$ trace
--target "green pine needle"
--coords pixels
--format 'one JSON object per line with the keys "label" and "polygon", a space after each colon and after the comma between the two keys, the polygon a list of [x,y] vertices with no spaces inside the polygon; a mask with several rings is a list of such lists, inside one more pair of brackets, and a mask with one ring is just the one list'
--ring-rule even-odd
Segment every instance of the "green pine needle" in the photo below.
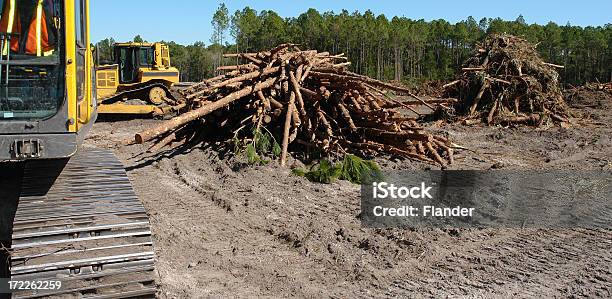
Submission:
{"label": "green pine needle", "polygon": [[256,164],[260,162],[262,160],[261,159],[257,153],[255,146],[252,144],[248,144],[246,147],[245,152],[247,159],[248,163],[251,164]]}
{"label": "green pine needle", "polygon": [[362,159],[354,155],[347,154],[344,159],[341,165],[340,179],[349,181],[356,184],[361,184],[367,181],[368,182],[372,181],[373,179],[382,177],[382,173],[379,167],[374,161]]}
{"label": "green pine needle", "polygon": [[374,161],[364,160],[356,156],[347,154],[341,163],[334,164],[328,160],[322,160],[317,164],[311,167],[308,171],[298,168],[292,170],[293,175],[302,176],[313,182],[323,183],[327,184],[331,183],[337,179],[346,180],[356,184],[360,184],[376,180],[382,178],[382,172],[379,167]]}
{"label": "green pine needle", "polygon": [[304,177],[306,176],[307,171],[302,168],[295,168],[291,170],[292,174],[297,176]]}
{"label": "green pine needle", "polygon": [[274,140],[272,151],[273,156],[275,157],[279,157],[281,155],[282,151],[281,146],[275,141]]}
{"label": "green pine needle", "polygon": [[311,168],[311,170],[305,174],[305,177],[311,181],[314,182],[329,184],[331,183],[340,176],[340,167],[334,165],[328,160],[322,160],[319,164]]}

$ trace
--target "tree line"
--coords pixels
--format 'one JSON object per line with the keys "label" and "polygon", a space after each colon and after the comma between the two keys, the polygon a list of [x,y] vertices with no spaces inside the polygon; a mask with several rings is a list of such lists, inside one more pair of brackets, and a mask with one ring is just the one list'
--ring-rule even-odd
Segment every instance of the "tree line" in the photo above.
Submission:
{"label": "tree line", "polygon": [[[329,12],[322,13],[312,8],[297,17],[284,18],[271,10],[257,11],[248,7],[230,14],[222,3],[212,19],[214,33],[209,46],[202,41],[186,46],[169,41],[173,64],[180,69],[182,81],[198,81],[214,75],[217,65],[234,64],[235,60],[220,58],[222,52],[253,52],[269,49],[286,42],[301,44],[303,48],[346,54],[352,63],[353,71],[379,79],[412,82],[435,80],[448,80],[453,78],[465,59],[471,55],[474,45],[488,34],[503,32],[523,37],[535,44],[542,57],[548,62],[565,66],[560,72],[562,82],[569,85],[577,85],[592,81],[609,82],[612,76],[612,25],[580,27],[569,24],[559,25],[552,22],[545,25],[528,24],[521,15],[516,20],[508,21],[497,18],[484,18],[478,21],[471,17],[453,24],[441,19],[429,21],[397,17],[389,19],[384,15],[375,15],[371,11],[350,13],[344,10],[339,13]],[[228,43],[228,32],[235,43]]]}

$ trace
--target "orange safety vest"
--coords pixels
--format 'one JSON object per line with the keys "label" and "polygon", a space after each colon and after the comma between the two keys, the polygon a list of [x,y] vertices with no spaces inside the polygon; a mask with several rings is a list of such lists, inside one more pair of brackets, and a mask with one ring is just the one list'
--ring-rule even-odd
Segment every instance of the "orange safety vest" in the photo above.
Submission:
{"label": "orange safety vest", "polygon": [[[17,33],[21,31],[21,25],[19,15],[18,13],[16,0],[10,0],[6,1],[2,11],[0,22],[0,33],[8,33],[5,35],[5,39],[8,39],[8,35],[12,33]],[[10,46],[11,50],[17,52],[19,49],[19,37],[15,35],[16,36],[11,36],[11,44]],[[8,52],[8,46],[6,43],[2,51],[2,55],[6,55]]]}
{"label": "orange safety vest", "polygon": [[50,55],[55,45],[51,45],[49,39],[49,34],[47,26],[47,18],[45,10],[43,6],[44,0],[38,0],[34,12],[33,17],[28,30],[26,44],[26,53],[29,54],[39,56],[45,56]]}
{"label": "orange safety vest", "polygon": [[[52,54],[54,46],[50,41],[47,18],[47,12],[44,6],[45,0],[36,0],[32,12],[32,17],[26,32],[21,32],[21,24],[19,10],[17,6],[18,0],[8,0],[4,5],[0,21],[0,33],[8,33],[5,37],[9,34],[21,33],[21,36],[17,35],[11,35],[10,49],[14,52],[20,52],[20,41],[25,41],[25,49],[21,48],[22,53],[39,56],[46,56]],[[1,50],[3,55],[8,54],[8,45]]]}

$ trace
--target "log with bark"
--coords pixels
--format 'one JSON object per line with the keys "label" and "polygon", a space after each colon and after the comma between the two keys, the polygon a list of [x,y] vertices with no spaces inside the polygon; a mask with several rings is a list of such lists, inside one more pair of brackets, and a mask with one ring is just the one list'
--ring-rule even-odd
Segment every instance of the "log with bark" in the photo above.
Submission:
{"label": "log with bark", "polygon": [[[287,164],[289,151],[317,150],[326,155],[343,155],[349,153],[365,157],[389,155],[424,161],[445,166],[453,161],[451,144],[446,138],[432,134],[420,127],[415,118],[404,115],[405,110],[417,111],[417,106],[425,106],[435,109],[438,105],[453,103],[452,99],[427,101],[413,94],[409,90],[348,71],[349,63],[345,56],[310,50],[301,50],[292,44],[283,44],[271,50],[257,53],[238,53],[229,55],[243,61],[238,66],[221,68],[228,73],[204,81],[182,91],[183,96],[187,99],[188,107],[187,112],[135,135],[136,143],[154,142],[162,145],[151,147],[155,150],[171,141],[176,142],[180,135],[187,140],[201,132],[208,132],[206,137],[230,141],[240,140],[253,141],[255,132],[266,131],[278,142],[281,165]],[[390,96],[390,93],[407,95],[407,100]]]}

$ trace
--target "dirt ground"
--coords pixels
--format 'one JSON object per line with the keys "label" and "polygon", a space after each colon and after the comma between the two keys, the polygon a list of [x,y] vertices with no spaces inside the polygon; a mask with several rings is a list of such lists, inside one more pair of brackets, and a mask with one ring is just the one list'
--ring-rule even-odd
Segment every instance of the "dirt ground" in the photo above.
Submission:
{"label": "dirt ground", "polygon": [[[178,148],[155,156],[143,154],[143,145],[121,146],[122,141],[132,138],[134,132],[155,124],[155,120],[134,120],[96,123],[86,145],[112,148],[125,165],[136,191],[150,215],[156,248],[160,298],[237,297],[329,297],[333,298],[366,297],[607,297],[612,297],[612,231],[579,229],[539,230],[535,229],[387,230],[361,228],[358,216],[360,210],[359,187],[343,181],[327,185],[312,183],[277,165],[259,166],[244,166],[234,159],[223,159],[211,144],[189,149]],[[597,104],[573,103],[584,118],[571,128],[552,127],[547,129],[488,127],[470,127],[457,124],[430,123],[428,128],[446,134],[466,149],[457,152],[456,163],[450,169],[587,169],[610,170],[612,166],[612,100],[608,98]],[[403,169],[425,169],[433,166],[411,161],[380,161],[384,170]]]}

